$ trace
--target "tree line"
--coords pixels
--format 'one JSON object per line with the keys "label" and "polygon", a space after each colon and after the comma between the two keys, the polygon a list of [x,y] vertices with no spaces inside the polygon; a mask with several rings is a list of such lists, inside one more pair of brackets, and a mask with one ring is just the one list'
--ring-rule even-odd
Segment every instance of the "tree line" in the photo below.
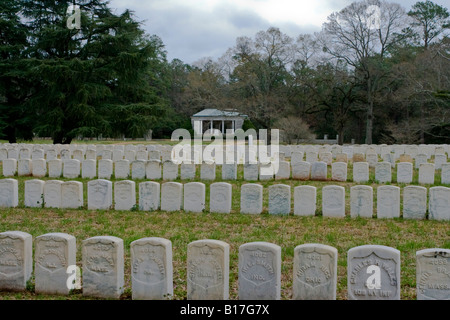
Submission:
{"label": "tree line", "polygon": [[294,143],[312,136],[338,135],[340,145],[353,140],[358,143],[450,143],[450,14],[448,9],[430,1],[418,2],[407,10],[398,3],[375,0],[356,1],[329,16],[319,32],[290,37],[274,26],[256,33],[254,37],[242,36],[218,59],[202,58],[190,65],[176,58],[169,62],[163,41],[156,35],[147,35],[130,10],[116,15],[104,0],[79,0],[80,28],[69,28],[67,22],[69,1],[37,0],[2,0],[0,6],[0,138],[12,142],[31,139],[35,136],[52,137],[54,143],[69,143],[77,137],[98,138],[141,138],[151,129],[153,138],[169,138],[173,130],[180,128],[192,130],[190,116],[204,108],[234,109],[250,116],[244,128],[281,129],[286,142]]}

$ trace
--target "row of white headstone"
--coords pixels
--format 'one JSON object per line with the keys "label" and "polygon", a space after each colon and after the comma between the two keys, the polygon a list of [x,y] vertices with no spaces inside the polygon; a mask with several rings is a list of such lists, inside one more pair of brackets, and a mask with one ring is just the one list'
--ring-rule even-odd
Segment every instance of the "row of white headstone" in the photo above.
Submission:
{"label": "row of white headstone", "polygon": [[[19,231],[0,232],[0,290],[15,291],[24,291],[31,277],[34,262],[35,292],[40,294],[69,295],[72,289],[82,290],[83,295],[89,297],[119,299],[125,288],[124,243],[122,239],[114,236],[96,236],[82,241],[82,275],[76,264],[76,237],[65,233],[49,233],[36,237],[34,241],[35,251],[33,262],[33,235]],[[401,268],[400,250],[381,245],[364,245],[351,248],[347,253],[347,294],[349,300],[400,300],[400,280]],[[131,283],[132,300],[164,300],[173,298],[173,276],[172,243],[167,238],[149,237],[132,241],[130,246]],[[230,244],[219,240],[205,239],[191,242],[187,245],[186,295],[188,300],[229,300]],[[238,246],[238,300],[281,300],[281,246],[268,242],[251,242]],[[322,244],[310,243],[295,246],[292,275],[292,300],[336,300],[338,251],[334,247]],[[416,251],[416,291],[418,300],[450,300],[449,280],[448,273],[441,271],[450,264],[450,249],[433,248]]]}
{"label": "row of white headstone", "polygon": [[[136,193],[136,182],[129,180],[124,180],[113,182],[103,179],[98,179],[87,182],[87,210],[118,210],[167,211],[204,212],[206,208],[206,187],[204,183],[198,182],[181,183],[175,182],[160,183],[152,181],[140,182]],[[24,202],[25,207],[68,208],[76,209],[84,207],[83,183],[78,181],[43,180],[33,179],[25,181]],[[421,186],[406,186],[403,190],[403,219],[426,219],[435,220],[450,220],[450,187],[432,187],[428,189]],[[275,184],[268,187],[268,214],[287,215],[291,214],[303,216],[313,216],[317,214],[317,187],[302,184],[293,188],[293,211],[291,203],[291,185]],[[376,188],[376,218],[400,218],[401,188],[397,186],[383,185]],[[323,217],[346,217],[346,187],[335,185],[328,185],[321,188],[321,208]],[[374,217],[374,188],[367,185],[350,186],[350,216],[370,218]],[[233,197],[232,193],[233,185],[226,182],[214,182],[209,187],[209,212],[228,213],[232,212]],[[261,214],[263,210],[263,185],[248,182],[240,187],[240,213],[249,214]],[[2,179],[0,183],[0,207],[18,207],[18,181],[14,179]]]}
{"label": "row of white headstone", "polygon": [[[198,166],[193,163],[188,163],[177,164],[171,161],[162,162],[158,160],[136,160],[130,163],[127,159],[114,162],[110,160],[85,160],[81,162],[75,159],[65,160],[58,159],[54,160],[6,159],[3,163],[3,177],[26,176],[58,178],[62,177],[66,178],[107,179],[111,178],[140,180],[145,179],[157,180],[161,179],[166,180],[191,180],[197,178],[197,167],[200,167],[199,179],[204,180],[216,180],[216,163],[203,163]],[[273,163],[265,164],[243,164],[243,177],[245,181],[284,180],[288,179],[301,180],[328,180],[328,165],[322,161],[313,162],[301,161],[296,162],[280,161],[276,167]],[[421,164],[418,169],[418,184],[435,184],[436,164],[426,162]],[[397,164],[397,183],[412,183],[414,175],[413,163],[408,162],[401,162]],[[375,181],[381,183],[392,182],[392,170],[390,162],[377,162],[375,166]],[[353,167],[353,181],[363,183],[369,181],[370,167],[369,162],[354,162]],[[344,162],[332,162],[331,167],[331,181],[348,181],[348,165]],[[221,169],[221,180],[237,180],[238,164],[222,164]],[[450,162],[445,162],[440,165],[442,184],[450,184]]]}

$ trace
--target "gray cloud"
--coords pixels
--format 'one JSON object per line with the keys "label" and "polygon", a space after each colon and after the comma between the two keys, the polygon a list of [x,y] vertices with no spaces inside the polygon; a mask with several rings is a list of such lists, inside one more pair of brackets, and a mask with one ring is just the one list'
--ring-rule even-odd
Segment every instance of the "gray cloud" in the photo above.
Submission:
{"label": "gray cloud", "polygon": [[[229,48],[235,45],[236,39],[241,36],[246,36],[253,38],[258,31],[265,30],[272,26],[277,27],[284,33],[294,38],[300,34],[316,32],[320,30],[320,26],[324,21],[318,21],[317,25],[311,25],[301,26],[291,21],[279,22],[272,24],[264,18],[258,15],[255,11],[240,9],[223,1],[211,10],[203,10],[194,6],[190,1],[183,2],[167,0],[157,0],[145,1],[133,0],[129,1],[121,0],[110,0],[110,7],[116,8],[118,12],[128,9],[134,11],[138,20],[145,20],[144,27],[147,33],[159,36],[165,44],[169,60],[177,58],[187,63],[192,63],[204,57],[218,58]],[[335,11],[339,11],[354,1],[348,0],[323,0],[322,10],[328,15]],[[412,0],[398,2],[408,11],[416,1]],[[436,0],[435,3],[448,7],[448,0]]]}

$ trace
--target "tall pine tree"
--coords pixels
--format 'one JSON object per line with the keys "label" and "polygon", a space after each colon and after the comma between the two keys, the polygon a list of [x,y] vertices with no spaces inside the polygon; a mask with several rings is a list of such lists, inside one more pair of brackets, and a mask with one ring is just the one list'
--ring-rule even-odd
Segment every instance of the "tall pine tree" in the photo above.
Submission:
{"label": "tall pine tree", "polygon": [[[114,14],[105,1],[95,0],[61,1],[47,0],[22,0],[23,14],[31,30],[27,52],[29,59],[30,78],[33,82],[33,94],[27,100],[27,107],[35,112],[36,120],[35,132],[42,136],[51,136],[54,143],[70,143],[76,136],[95,137],[100,135],[114,137],[124,135],[130,137],[142,137],[163,112],[166,104],[159,94],[153,78],[157,76],[158,66],[166,60],[162,43],[156,36],[148,37],[130,11],[126,11],[119,15]],[[72,12],[67,11],[70,4],[79,5],[80,21],[79,29],[73,28],[66,22]]]}

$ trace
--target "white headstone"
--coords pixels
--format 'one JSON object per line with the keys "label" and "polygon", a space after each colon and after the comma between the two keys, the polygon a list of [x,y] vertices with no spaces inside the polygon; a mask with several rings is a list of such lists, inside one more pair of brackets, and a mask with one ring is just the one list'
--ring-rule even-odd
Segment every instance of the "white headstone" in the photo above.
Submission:
{"label": "white headstone", "polygon": [[183,207],[185,212],[193,212],[202,213],[205,208],[205,201],[206,203],[205,197],[206,193],[205,184],[200,182],[191,182],[184,185],[184,205]]}
{"label": "white headstone", "polygon": [[239,248],[238,277],[238,290],[239,300],[253,300],[257,301],[264,300],[281,300],[281,247],[275,244],[264,242],[252,242],[243,244]]}
{"label": "white headstone", "polygon": [[269,186],[269,214],[276,214],[289,215],[291,210],[291,199],[290,186],[282,184],[277,184]]}
{"label": "white headstone", "polygon": [[432,220],[446,220],[446,221],[450,220],[450,188],[439,186],[435,187],[431,187],[429,190],[429,219]]}
{"label": "white headstone", "polygon": [[180,178],[183,180],[191,180],[195,179],[196,175],[196,164],[194,163],[181,163],[180,166]]}
{"label": "white headstone", "polygon": [[19,206],[18,205],[18,181],[14,179],[3,179],[1,180],[0,181],[0,208],[15,207]]}
{"label": "white headstone", "polygon": [[34,179],[32,180],[26,180],[25,183],[25,201],[24,203],[26,207],[42,207],[44,198],[44,189],[45,181]]}
{"label": "white headstone", "polygon": [[327,165],[326,163],[321,161],[318,161],[311,164],[311,180],[314,180],[323,181],[327,180]]}
{"label": "white headstone", "polygon": [[345,217],[345,188],[341,186],[333,185],[328,185],[322,188],[322,212],[324,217]]}
{"label": "white headstone", "polygon": [[314,216],[316,211],[316,193],[317,195],[316,187],[307,185],[301,185],[303,186],[298,186],[294,188],[294,215],[307,216]]}
{"label": "white headstone", "polygon": [[48,176],[51,178],[60,178],[62,174],[62,170],[63,164],[62,160],[58,159],[53,159],[55,160],[49,160],[47,161],[48,167]]}
{"label": "white headstone", "polygon": [[41,178],[46,176],[47,172],[47,163],[45,159],[41,158],[42,159],[36,159],[32,160],[32,175],[35,177]]}
{"label": "white headstone", "polygon": [[157,180],[161,179],[162,175],[161,166],[161,161],[159,160],[153,159],[149,159],[151,160],[147,161],[146,168],[146,175],[147,179],[153,180]]}
{"label": "white headstone", "polygon": [[131,210],[136,204],[136,186],[134,181],[128,180],[122,180],[114,183],[114,206],[115,210]]}
{"label": "white headstone", "polygon": [[403,219],[425,219],[427,210],[427,191],[428,191],[425,187],[417,186],[406,186],[403,190]]}
{"label": "white headstone", "polygon": [[375,180],[381,183],[391,182],[392,178],[391,173],[391,167],[390,163],[386,162],[377,162],[375,166]]}
{"label": "white headstone", "polygon": [[332,180],[336,181],[340,181],[343,182],[347,181],[347,163],[345,162],[335,162],[333,163],[332,164]]}
{"label": "white headstone", "polygon": [[367,162],[354,162],[353,165],[353,182],[360,183],[368,182],[369,180],[369,166]]}
{"label": "white headstone", "polygon": [[149,181],[139,183],[139,209],[143,211],[155,211],[159,209],[160,201],[160,184],[156,182]]}
{"label": "white headstone", "polygon": [[350,187],[350,211],[351,217],[356,217],[373,218],[373,188],[370,186],[360,185]]}
{"label": "white headstone", "polygon": [[147,238],[141,238],[130,243],[131,265],[131,273],[132,295],[132,300],[168,300],[172,298],[173,294],[173,274],[172,251],[172,244],[170,240],[156,237],[151,237]]}
{"label": "white headstone", "polygon": [[200,166],[200,179],[203,180],[208,180],[212,181],[215,180],[216,176],[216,167],[215,163],[210,163],[203,162]]}
{"label": "white headstone", "polygon": [[244,180],[247,181],[256,181],[258,180],[259,172],[259,168],[258,164],[246,163],[244,165]]}
{"label": "white headstone", "polygon": [[450,163],[444,163],[446,164],[442,164],[441,173],[441,183],[444,184],[450,184]]}
{"label": "white headstone", "polygon": [[98,178],[101,179],[111,179],[111,177],[113,173],[113,160],[101,159],[98,161]]}
{"label": "white headstone", "polygon": [[57,180],[48,180],[45,182],[44,189],[44,206],[47,208],[61,208],[61,189],[63,181]]}
{"label": "white headstone", "polygon": [[413,164],[409,162],[401,162],[397,164],[397,182],[400,183],[411,183],[413,178]]}
{"label": "white headstone", "polygon": [[419,184],[434,184],[435,172],[435,165],[432,163],[424,163],[420,165],[419,170],[419,175],[418,180]]}
{"label": "white headstone", "polygon": [[416,252],[416,284],[417,300],[450,300],[450,295],[449,291],[450,285],[450,280],[448,268],[450,264],[450,249],[434,248],[431,249],[425,249]]}
{"label": "white headstone", "polygon": [[35,238],[35,292],[38,293],[58,295],[68,295],[71,289],[68,285],[69,277],[72,274],[67,272],[69,266],[76,266],[76,240],[74,236],[63,233],[48,233]]}
{"label": "white headstone", "polygon": [[210,212],[225,213],[230,213],[232,205],[232,185],[228,183],[224,182],[218,182],[210,184]]}
{"label": "white headstone", "polygon": [[15,159],[5,159],[2,161],[3,171],[3,176],[6,177],[12,177],[16,175],[17,171],[17,160]]}
{"label": "white headstone", "polygon": [[177,211],[181,210],[183,193],[183,184],[176,182],[166,182],[161,185],[161,211]]}
{"label": "white headstone", "polygon": [[338,252],[336,248],[327,245],[319,244],[306,244],[295,247],[294,252],[293,281],[292,285],[293,291],[293,300],[336,300],[337,276],[337,262]]}
{"label": "white headstone", "polygon": [[228,300],[229,296],[229,263],[230,245],[222,241],[205,239],[207,240],[199,240],[189,243],[187,251],[187,300]]}
{"label": "white headstone", "polygon": [[142,180],[146,178],[146,161],[142,160],[138,160],[130,161],[129,159],[125,159],[131,162],[131,176],[133,180]]}
{"label": "white headstone", "polygon": [[275,180],[281,180],[290,179],[291,173],[290,163],[287,161],[279,161],[279,164],[278,169],[275,173]]}
{"label": "white headstone", "polygon": [[68,159],[63,161],[63,177],[66,178],[72,178],[70,179],[78,178],[80,174],[80,170],[81,164],[79,160],[75,159]]}
{"label": "white headstone", "polygon": [[79,208],[83,206],[83,183],[76,181],[68,181],[62,183],[61,188],[61,208],[68,208],[75,209]]}
{"label": "white headstone", "polygon": [[260,214],[263,208],[262,203],[263,205],[263,186],[258,184],[250,183],[242,184],[241,188],[240,211],[240,213],[247,214]]}
{"label": "white headstone", "polygon": [[178,179],[178,171],[179,166],[177,163],[170,161],[172,160],[168,160],[163,162],[163,180],[174,180]]}
{"label": "white headstone", "polygon": [[33,269],[33,257],[32,236],[27,233],[19,231],[8,231],[0,233],[0,261],[3,261],[0,264],[0,291],[26,291],[27,283],[31,278]]}
{"label": "white headstone", "polygon": [[32,174],[32,160],[30,159],[19,159],[17,163],[18,163],[18,167],[17,172],[18,172],[18,176],[31,176]]}
{"label": "white headstone", "polygon": [[81,166],[81,174],[82,178],[87,179],[93,179],[97,177],[97,164],[96,160],[90,159],[86,159],[88,160],[83,160]]}
{"label": "white headstone", "polygon": [[114,175],[116,179],[128,179],[130,175],[130,163],[128,160],[122,159],[121,160],[117,160],[114,164]]}
{"label": "white headstone", "polygon": [[87,185],[88,189],[88,210],[96,210],[98,209],[103,210],[107,210],[112,208],[112,182],[107,180],[101,179],[89,181]]}
{"label": "white headstone", "polygon": [[347,287],[349,300],[400,300],[400,252],[396,249],[379,245],[365,245],[352,248],[348,251],[347,258]]}
{"label": "white headstone", "polygon": [[83,287],[83,296],[87,296],[101,298],[109,298],[118,299],[124,291],[124,253],[123,240],[119,238],[111,236],[97,236],[84,240],[82,243]]}
{"label": "white headstone", "polygon": [[379,186],[377,189],[377,218],[400,218],[400,188],[396,186],[387,185],[385,186]]}

